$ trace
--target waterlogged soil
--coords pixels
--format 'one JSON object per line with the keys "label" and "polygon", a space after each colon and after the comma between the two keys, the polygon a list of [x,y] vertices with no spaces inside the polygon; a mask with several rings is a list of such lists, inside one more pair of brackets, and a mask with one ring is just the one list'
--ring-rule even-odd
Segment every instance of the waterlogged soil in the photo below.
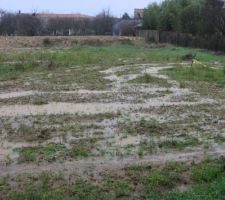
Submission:
{"label": "waterlogged soil", "polygon": [[[33,90],[31,86],[32,78],[21,85],[16,83],[21,80],[0,82],[0,135],[1,139],[0,148],[0,176],[15,175],[26,173],[40,173],[44,171],[59,171],[69,173],[77,173],[83,177],[88,178],[86,172],[98,173],[108,170],[119,170],[129,165],[148,163],[164,163],[170,161],[178,161],[187,162],[203,160],[206,156],[218,157],[225,154],[225,113],[224,100],[217,97],[213,98],[208,98],[189,88],[182,88],[177,82],[162,74],[162,70],[175,67],[178,63],[161,64],[157,62],[147,64],[139,64],[110,67],[103,69],[95,66],[94,70],[98,70],[103,78],[109,81],[104,90],[89,90],[84,87],[77,87],[77,83],[55,83],[56,90],[51,90],[52,86],[48,88],[46,82],[42,88],[41,81],[36,80],[40,85],[39,90]],[[151,78],[139,83],[141,77],[149,77]],[[179,63],[183,67],[187,67],[189,63]]]}

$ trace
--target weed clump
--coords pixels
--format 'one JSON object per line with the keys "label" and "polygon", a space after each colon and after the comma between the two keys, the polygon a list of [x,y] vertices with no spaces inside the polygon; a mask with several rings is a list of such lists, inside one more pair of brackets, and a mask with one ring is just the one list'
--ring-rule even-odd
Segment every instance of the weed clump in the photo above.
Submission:
{"label": "weed clump", "polygon": [[119,124],[119,129],[122,131],[132,135],[144,135],[148,136],[157,135],[169,134],[168,130],[166,126],[166,124],[162,124],[158,122],[155,120],[147,120],[143,118],[140,121],[132,122],[129,121],[124,123]]}
{"label": "weed clump", "polygon": [[87,141],[84,141],[74,142],[72,147],[70,151],[69,152],[69,157],[76,159],[78,158],[82,158],[82,157],[84,158],[90,156],[90,155],[92,152],[92,150],[95,146],[96,140],[93,138]]}
{"label": "weed clump", "polygon": [[171,85],[169,84],[167,80],[152,76],[148,74],[144,74],[144,75],[137,77],[137,78],[130,81],[129,81],[130,83],[141,84],[152,84],[157,85],[161,87],[170,87]]}
{"label": "weed clump", "polygon": [[187,53],[189,54],[186,54],[182,56],[182,60],[186,61],[195,59],[196,58],[196,54],[191,53]]}
{"label": "weed clump", "polygon": [[50,46],[52,43],[50,39],[51,38],[44,38],[43,41],[43,45],[46,46]]}

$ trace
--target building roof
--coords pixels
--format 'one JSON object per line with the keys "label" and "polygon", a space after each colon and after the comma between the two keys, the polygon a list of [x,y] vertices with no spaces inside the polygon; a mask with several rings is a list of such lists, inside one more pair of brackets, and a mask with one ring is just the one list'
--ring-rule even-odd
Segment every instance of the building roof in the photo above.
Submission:
{"label": "building roof", "polygon": [[134,11],[134,18],[138,19],[142,19],[143,18],[145,9],[141,9],[135,8]]}
{"label": "building roof", "polygon": [[37,13],[36,16],[42,18],[48,18],[46,19],[53,18],[93,18],[93,16],[86,15],[78,13],[65,14],[51,13]]}

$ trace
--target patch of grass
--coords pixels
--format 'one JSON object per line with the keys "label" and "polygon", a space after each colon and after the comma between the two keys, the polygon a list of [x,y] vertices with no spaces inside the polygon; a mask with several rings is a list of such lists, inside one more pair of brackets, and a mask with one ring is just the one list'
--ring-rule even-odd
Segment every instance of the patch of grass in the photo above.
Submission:
{"label": "patch of grass", "polygon": [[68,158],[73,158],[75,159],[89,156],[92,154],[92,150],[95,146],[95,144],[97,140],[94,138],[91,139],[86,141],[80,141],[72,143],[72,147],[71,149],[67,149],[64,145],[60,144],[51,143],[46,145],[42,145],[31,147],[26,147],[18,148],[14,149],[14,151],[19,153],[18,163],[31,162],[39,162],[46,161],[50,162],[54,161],[58,159],[62,160]]}
{"label": "patch of grass", "polygon": [[38,176],[29,176],[28,178],[26,174],[22,179],[20,183],[23,190],[16,188],[10,191],[5,199],[20,200],[45,200],[43,199],[50,200],[72,200],[76,199],[83,200],[98,200],[96,199],[102,200],[109,199],[109,195],[106,192],[102,191],[96,186],[88,182],[83,180],[79,177],[74,175],[69,178],[73,179],[69,182],[63,177],[58,178],[58,174],[51,173],[47,174],[45,173]]}
{"label": "patch of grass", "polygon": [[[24,57],[20,58],[16,62],[12,64],[8,64],[2,63],[0,61],[0,81],[12,80],[16,80],[20,78],[20,75],[24,75],[28,73],[27,72],[31,73],[32,70],[35,71],[40,68],[39,64],[35,63],[29,56],[28,54],[26,60]],[[9,58],[10,60],[8,61],[12,61],[12,60],[11,56],[13,57],[15,55],[11,55],[10,58]]]}
{"label": "patch of grass", "polygon": [[219,84],[215,82],[197,81],[186,81],[184,82],[183,82],[186,88],[191,88],[191,90],[195,92],[200,93],[202,97],[216,99],[225,99],[225,93],[223,92],[224,88],[225,87],[221,85],[217,85]]}
{"label": "patch of grass", "polygon": [[119,124],[118,127],[121,132],[124,132],[133,135],[144,135],[151,136],[156,135],[170,134],[170,132],[167,128],[167,126],[166,124],[162,124],[158,122],[155,120],[147,120],[143,118],[139,121],[133,122],[129,121],[122,123]]}
{"label": "patch of grass", "polygon": [[161,87],[169,87],[172,85],[170,84],[169,84],[167,80],[152,76],[148,74],[143,74],[145,75],[139,76],[137,78],[130,81],[129,82],[129,83],[142,84],[150,84],[157,85]]}
{"label": "patch of grass", "polygon": [[221,174],[225,172],[224,164],[225,164],[223,160],[217,160],[213,162],[209,160],[207,160],[202,163],[201,164],[194,167],[193,168],[191,172],[192,179],[196,182],[200,183],[209,182],[213,181],[214,180],[220,176]]}
{"label": "patch of grass", "polygon": [[96,145],[97,139],[95,138],[91,138],[88,140],[82,140],[75,142],[72,143],[72,148],[69,152],[69,156],[72,158],[74,158],[87,157],[91,155],[92,153],[92,149],[96,147]]}
{"label": "patch of grass", "polygon": [[8,187],[9,187],[7,183],[7,181],[5,177],[0,177],[0,194],[3,193],[7,192]]}
{"label": "patch of grass", "polygon": [[33,148],[27,148],[29,147],[23,148],[25,147],[21,148],[14,149],[14,151],[18,152],[20,155],[18,161],[19,163],[28,162],[32,162],[36,160],[37,156],[37,154]]}
{"label": "patch of grass", "polygon": [[176,173],[180,173],[185,172],[189,170],[189,165],[188,167],[185,163],[181,162],[178,162],[170,161],[164,164],[166,165],[163,167],[164,172],[165,171],[171,171]]}
{"label": "patch of grass", "polygon": [[221,144],[225,143],[225,136],[220,133],[218,133],[214,136],[213,137],[214,141],[219,144]]}
{"label": "patch of grass", "polygon": [[108,194],[102,191],[97,187],[89,183],[84,181],[80,178],[76,178],[75,183],[71,189],[72,198],[75,199],[87,200],[85,199],[94,200],[98,199],[103,200],[109,198],[109,195],[106,195]]}
{"label": "patch of grass", "polygon": [[[129,176],[134,183],[139,183],[139,188],[143,187],[142,193],[139,197],[142,199],[152,199],[156,200],[165,199],[171,200],[178,199],[184,199],[182,200],[191,199],[201,199],[203,195],[205,199],[217,199],[221,199],[225,193],[224,187],[225,185],[224,158],[216,160],[207,160],[203,161],[198,164],[188,164],[177,162],[169,162],[164,165],[152,166],[150,165],[134,166],[126,168],[126,175]],[[187,190],[184,192],[180,192],[177,190],[171,190],[181,185],[187,185]],[[195,183],[191,186],[193,182]]]}
{"label": "patch of grass", "polygon": [[194,137],[187,137],[182,140],[178,140],[174,138],[168,140],[162,141],[159,143],[159,147],[161,148],[170,149],[175,149],[182,150],[187,147],[192,146],[196,146],[200,144],[201,144],[201,143],[198,138]]}
{"label": "patch of grass", "polygon": [[32,134],[33,132],[33,128],[34,127],[23,124],[21,124],[18,129],[19,132],[27,134]]}
{"label": "patch of grass", "polygon": [[138,151],[138,155],[141,157],[145,156],[144,155],[145,149],[144,147],[145,147],[143,144],[143,143],[139,145]]}
{"label": "patch of grass", "polygon": [[152,140],[149,141],[145,140],[141,140],[138,148],[138,154],[141,158],[145,153],[146,152],[151,154],[154,153],[156,150],[156,145],[154,141]]}
{"label": "patch of grass", "polygon": [[125,167],[126,176],[129,177],[131,183],[138,186],[139,190],[141,187],[142,198],[146,198],[146,194],[153,192],[160,192],[168,190],[174,187],[178,184],[181,183],[181,179],[179,179],[180,171],[179,172],[174,170],[175,169],[169,168],[161,167],[157,165],[143,164],[145,165],[130,166],[126,168]]}
{"label": "patch of grass", "polygon": [[178,140],[174,138],[161,141],[159,141],[157,142],[150,138],[150,139],[141,140],[138,148],[138,152],[137,152],[140,157],[144,155],[145,153],[149,153],[151,154],[155,152],[156,152],[157,146],[162,149],[172,149],[183,150],[187,147],[191,147],[196,146],[202,144],[199,140],[198,138],[192,137],[187,137],[182,140]]}
{"label": "patch of grass", "polygon": [[31,162],[35,162],[46,161],[50,162],[55,160],[56,158],[57,153],[59,153],[65,151],[65,147],[64,145],[56,144],[49,144],[45,146],[26,147],[18,148],[14,149],[14,151],[19,153],[18,163]]}
{"label": "patch of grass", "polygon": [[[24,125],[26,124],[21,124],[18,129],[18,133],[20,137],[20,140],[23,139],[29,142],[37,141],[41,141],[45,140],[50,139],[51,134],[56,130],[53,128],[35,128],[34,126]],[[10,136],[10,138],[16,137],[17,135],[18,134],[13,132]]]}
{"label": "patch of grass", "polygon": [[191,67],[177,67],[169,69],[166,70],[166,72],[172,79],[180,81],[203,81],[213,83],[215,83],[219,85],[225,85],[225,74],[223,69],[215,69],[208,67],[195,66]]}
{"label": "patch of grass", "polygon": [[168,187],[168,188],[174,185],[175,185],[175,181],[177,180],[177,176],[176,178],[175,174],[166,174],[158,172],[150,172],[147,176],[146,183],[146,187],[152,189],[159,189],[159,187]]}
{"label": "patch of grass", "polygon": [[[205,160],[199,163],[170,162],[163,164],[156,164],[152,165],[148,163],[140,165],[126,166],[123,171],[115,172],[109,171],[100,173],[98,179],[95,179],[92,173],[84,180],[74,174],[70,174],[68,179],[61,173],[59,174],[47,172],[39,174],[34,174],[30,175],[22,174],[11,179],[8,177],[0,180],[0,189],[2,185],[5,185],[4,190],[0,190],[0,194],[3,199],[14,199],[19,200],[26,199],[30,200],[36,199],[40,200],[47,199],[57,200],[62,199],[68,200],[79,199],[83,200],[87,199],[91,200],[120,199],[138,199],[169,200],[180,199],[178,200],[195,199],[199,200],[203,197],[208,200],[219,199],[224,199],[225,191],[225,181],[224,158],[221,159]],[[181,186],[186,186],[186,190],[182,192],[176,189]]]}
{"label": "patch of grass", "polygon": [[224,159],[220,159],[218,160],[210,160],[204,161],[199,164],[198,164],[191,168],[192,172],[191,175],[193,179],[196,183],[191,186],[187,191],[182,192],[176,191],[172,191],[164,193],[160,195],[155,193],[150,193],[147,197],[156,200],[172,200],[177,199],[181,200],[192,199],[201,200],[204,196],[204,199],[209,200],[220,199],[224,199],[225,191],[225,180],[224,163]]}
{"label": "patch of grass", "polygon": [[48,100],[44,98],[38,97],[36,97],[36,99],[35,97],[31,103],[35,105],[43,105],[48,104]]}
{"label": "patch of grass", "polygon": [[108,174],[103,177],[103,184],[102,184],[105,190],[109,191],[114,198],[117,199],[119,198],[120,199],[124,197],[128,198],[130,196],[133,189],[133,187],[131,183],[127,180],[123,178],[115,176],[112,175],[112,174]]}

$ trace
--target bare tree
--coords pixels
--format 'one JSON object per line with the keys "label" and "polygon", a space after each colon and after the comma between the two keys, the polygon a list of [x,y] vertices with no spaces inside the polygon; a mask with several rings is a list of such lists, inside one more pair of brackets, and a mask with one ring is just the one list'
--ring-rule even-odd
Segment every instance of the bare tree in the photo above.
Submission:
{"label": "bare tree", "polygon": [[35,13],[29,14],[24,14],[20,12],[16,14],[15,13],[11,13],[0,11],[0,34],[5,35],[26,35],[30,36],[39,35],[88,35],[93,34],[104,35],[108,35],[112,34],[112,27],[115,20],[113,16],[111,15],[109,10],[104,10],[94,18],[72,17],[58,17],[58,16],[46,18],[47,17],[42,17],[34,12]]}
{"label": "bare tree", "polygon": [[3,35],[14,35],[16,30],[16,28],[15,15],[11,13],[7,13],[3,11],[1,11],[1,15],[0,28],[0,33]]}
{"label": "bare tree", "polygon": [[92,19],[79,17],[73,18],[62,18],[56,17],[48,20],[46,29],[48,33],[48,34],[57,35],[86,35],[90,34],[94,32],[93,20]]}
{"label": "bare tree", "polygon": [[40,20],[36,17],[35,13],[31,14],[18,14],[15,16],[16,26],[16,34],[19,35],[25,35],[32,36],[39,35],[41,30],[41,24]]}
{"label": "bare tree", "polygon": [[109,8],[108,10],[104,10],[99,14],[96,16],[95,21],[95,30],[97,35],[111,35],[112,33],[112,27],[114,23],[115,19],[111,14]]}

